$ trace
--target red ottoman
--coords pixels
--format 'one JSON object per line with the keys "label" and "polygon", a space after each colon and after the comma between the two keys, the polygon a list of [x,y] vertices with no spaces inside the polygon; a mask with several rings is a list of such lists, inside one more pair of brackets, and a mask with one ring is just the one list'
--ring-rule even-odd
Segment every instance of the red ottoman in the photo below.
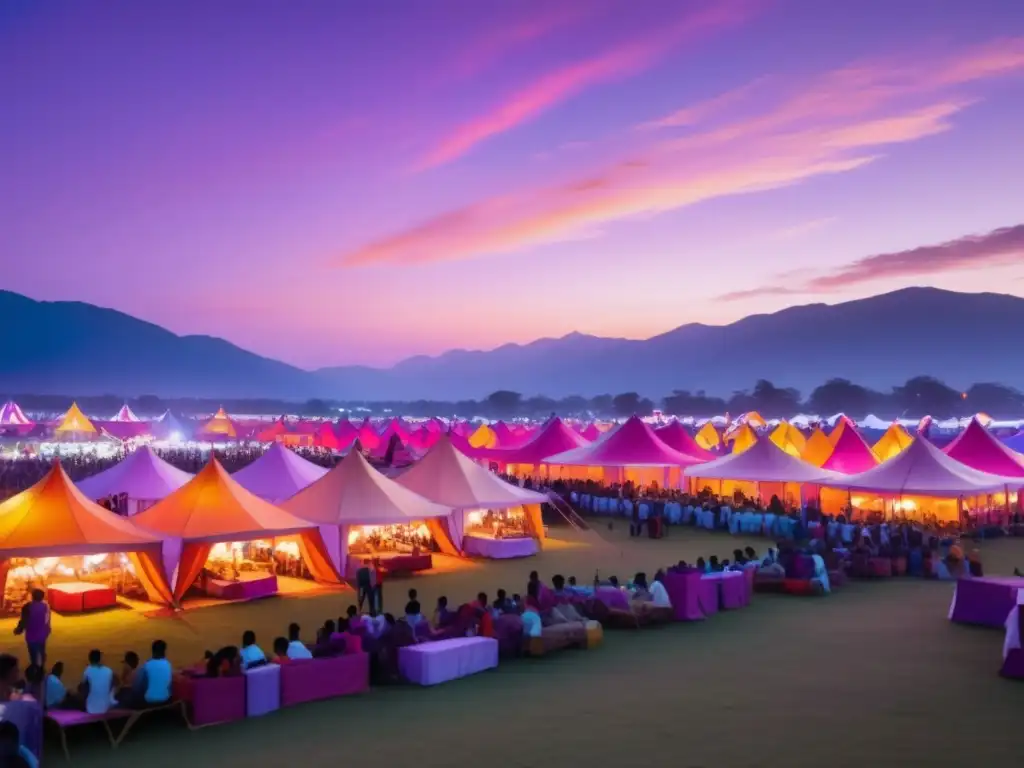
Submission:
{"label": "red ottoman", "polygon": [[51,585],[47,591],[47,599],[52,610],[61,613],[78,613],[89,610],[113,607],[116,603],[116,592],[111,588],[103,585],[84,582],[68,582]]}

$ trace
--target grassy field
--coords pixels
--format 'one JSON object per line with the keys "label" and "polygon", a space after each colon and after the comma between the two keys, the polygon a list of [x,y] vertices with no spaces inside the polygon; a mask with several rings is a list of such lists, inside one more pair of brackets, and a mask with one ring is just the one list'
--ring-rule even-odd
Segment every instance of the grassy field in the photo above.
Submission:
{"label": "grassy field", "polygon": [[[952,585],[909,579],[853,584],[825,599],[757,595],[750,609],[717,615],[707,622],[608,634],[603,648],[508,663],[496,671],[433,689],[393,688],[283,711],[265,718],[189,733],[175,723],[144,723],[115,753],[94,733],[70,740],[75,766],[178,766],[185,759],[192,766],[332,766],[354,757],[385,765],[476,766],[485,758],[511,766],[542,768],[571,765],[758,766],[964,765],[1017,766],[1024,751],[1024,730],[1017,726],[1024,704],[1024,686],[998,678],[1002,633],[952,626],[946,619]],[[165,638],[178,665],[196,659],[204,649],[237,641],[243,629],[253,628],[265,644],[294,620],[311,630],[351,602],[349,595],[330,594],[189,611],[179,618],[154,619],[124,611],[67,619],[56,617],[51,655],[78,669],[89,647],[100,647],[112,655]],[[523,591],[529,569],[592,580],[595,568],[624,577],[685,558],[729,552],[750,542],[761,552],[767,543],[674,528],[666,540],[628,539],[622,530],[603,530],[584,541],[556,542],[536,559],[482,565],[387,584],[386,608],[398,612],[411,585],[428,606],[442,593],[457,603],[482,591]],[[1024,560],[1024,542],[1001,540],[981,546],[989,573],[1007,573]],[[48,766],[64,761],[49,741]],[[9,637],[12,622],[1,622],[0,631]]]}

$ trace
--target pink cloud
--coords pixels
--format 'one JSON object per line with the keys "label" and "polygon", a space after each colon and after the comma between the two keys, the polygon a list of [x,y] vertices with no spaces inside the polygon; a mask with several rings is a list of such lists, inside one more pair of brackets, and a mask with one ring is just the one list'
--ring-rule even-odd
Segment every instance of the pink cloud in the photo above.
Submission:
{"label": "pink cloud", "polygon": [[967,236],[943,243],[861,258],[831,273],[803,280],[792,285],[773,285],[730,293],[720,297],[726,302],[768,295],[788,295],[833,292],[877,280],[891,278],[916,278],[972,268],[1007,266],[1024,262],[1024,224],[998,229],[983,235]]}
{"label": "pink cloud", "polygon": [[1007,41],[1003,56],[993,44],[931,61],[912,60],[907,66],[920,76],[916,81],[894,61],[858,64],[823,74],[799,90],[777,95],[759,111],[679,136],[661,131],[630,132],[630,137],[641,142],[626,157],[575,179],[473,202],[407,230],[383,237],[337,258],[339,264],[422,263],[520,251],[543,244],[570,240],[580,232],[601,232],[612,222],[644,217],[725,196],[754,193],[797,184],[821,175],[850,172],[878,160],[881,150],[951,130],[955,116],[972,102],[941,83],[972,81],[982,76],[1024,71],[1024,60],[1014,56],[1019,41]]}
{"label": "pink cloud", "polygon": [[743,21],[749,14],[749,4],[730,1],[709,6],[647,39],[626,43],[601,54],[551,72],[532,82],[485,113],[457,127],[420,160],[417,169],[423,170],[446,164],[466,154],[483,141],[511,130],[593,86],[634,75],[652,66],[678,46],[696,39],[704,34]]}

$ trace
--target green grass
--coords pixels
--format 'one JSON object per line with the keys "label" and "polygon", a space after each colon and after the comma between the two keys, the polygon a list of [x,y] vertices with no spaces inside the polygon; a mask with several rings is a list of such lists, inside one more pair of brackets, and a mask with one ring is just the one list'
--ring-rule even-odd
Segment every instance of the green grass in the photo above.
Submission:
{"label": "green grass", "polygon": [[[502,765],[542,768],[580,765],[719,766],[1017,766],[1024,751],[1024,731],[1018,724],[1024,708],[1024,685],[999,679],[1002,633],[954,626],[945,620],[953,585],[909,579],[853,584],[823,599],[757,595],[749,609],[720,614],[706,622],[607,634],[603,648],[511,662],[492,672],[432,689],[396,687],[283,711],[264,718],[190,733],[172,723],[143,724],[115,753],[94,733],[71,738],[75,766],[148,766],[335,766],[355,759],[376,764],[455,768],[497,761]],[[148,619],[121,612],[57,621],[51,653],[70,661],[95,645],[113,653],[165,636],[177,663],[189,661],[205,648],[236,641],[243,629],[252,628],[267,640],[295,619],[310,629],[349,603],[340,595],[297,598],[191,611],[182,619]],[[676,528],[667,540],[629,540],[621,530],[602,532],[601,543],[589,548],[553,548],[534,559],[388,583],[386,605],[397,612],[408,586],[416,585],[426,606],[442,593],[455,602],[500,587],[520,592],[531,568],[548,577],[557,571],[589,582],[595,569],[623,576],[701,554],[726,555],[746,540]],[[988,572],[1008,573],[1024,558],[1024,542],[1002,540],[981,546]],[[64,760],[50,741],[47,765]],[[752,542],[762,552],[765,540]]]}

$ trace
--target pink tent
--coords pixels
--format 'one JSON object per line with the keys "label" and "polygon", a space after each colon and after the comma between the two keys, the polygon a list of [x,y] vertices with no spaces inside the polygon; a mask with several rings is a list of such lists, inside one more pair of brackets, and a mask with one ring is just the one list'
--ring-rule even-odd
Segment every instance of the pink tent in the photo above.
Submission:
{"label": "pink tent", "polygon": [[974,469],[993,474],[1011,477],[1024,477],[1024,458],[995,438],[981,423],[978,419],[974,418],[963,432],[945,448],[946,455]]}
{"label": "pink tent", "polygon": [[878,458],[860,435],[857,430],[847,425],[838,436],[830,456],[822,465],[821,469],[847,474],[854,474],[866,471],[878,465]]}
{"label": "pink tent", "polygon": [[124,493],[128,499],[128,514],[134,514],[154,504],[190,481],[194,475],[177,468],[162,459],[148,446],[144,446],[127,455],[124,460],[110,468],[78,482],[78,487],[84,495],[93,500]]}
{"label": "pink tent", "polygon": [[233,474],[232,478],[245,489],[257,496],[273,503],[278,503],[289,498],[327,473],[328,470],[303,458],[280,442],[274,442],[262,456]]}
{"label": "pink tent", "polygon": [[708,463],[685,468],[684,475],[704,479],[714,479],[769,483],[827,484],[841,477],[835,473],[822,470],[786,452],[767,437],[761,437],[747,450],[737,453],[731,453]]}
{"label": "pink tent", "polygon": [[93,422],[96,427],[102,431],[120,440],[126,440],[152,434],[149,422],[135,421],[102,421],[94,420]]}
{"label": "pink tent", "polygon": [[684,467],[702,463],[702,459],[682,453],[668,446],[656,436],[653,430],[637,416],[633,416],[600,440],[575,449],[547,457],[543,463],[552,465],[614,467]]}
{"label": "pink tent", "polygon": [[673,420],[669,424],[654,430],[655,435],[670,447],[684,454],[706,461],[710,461],[716,458],[716,455],[699,446],[683,425],[677,420]]}
{"label": "pink tent", "polygon": [[124,404],[112,420],[115,422],[140,422],[141,420],[134,413],[127,404]]}
{"label": "pink tent", "polygon": [[589,441],[593,441],[599,438],[602,434],[602,433],[595,423],[591,422],[583,428],[580,434]]}
{"label": "pink tent", "polygon": [[13,401],[6,401],[0,409],[0,427],[11,426],[30,426],[34,423],[27,418],[17,403]]}
{"label": "pink tent", "polygon": [[1000,492],[1008,486],[1016,486],[1020,484],[1019,478],[1006,477],[985,473],[969,467],[946,455],[926,439],[917,438],[901,453],[876,467],[855,475],[839,476],[839,480],[822,484],[844,489],[876,493],[880,495],[912,495],[948,498]]}
{"label": "pink tent", "polygon": [[588,445],[588,441],[555,416],[549,420],[530,440],[517,448],[505,449],[498,448],[477,451],[476,456],[504,464],[536,466],[550,456]]}
{"label": "pink tent", "polygon": [[410,433],[407,427],[403,424],[401,420],[396,417],[390,420],[380,434],[381,442],[386,445],[389,441],[392,434],[397,434],[403,443],[409,441]]}
{"label": "pink tent", "polygon": [[358,430],[358,438],[361,445],[366,451],[372,451],[380,445],[381,441],[380,436],[373,426],[368,416]]}

